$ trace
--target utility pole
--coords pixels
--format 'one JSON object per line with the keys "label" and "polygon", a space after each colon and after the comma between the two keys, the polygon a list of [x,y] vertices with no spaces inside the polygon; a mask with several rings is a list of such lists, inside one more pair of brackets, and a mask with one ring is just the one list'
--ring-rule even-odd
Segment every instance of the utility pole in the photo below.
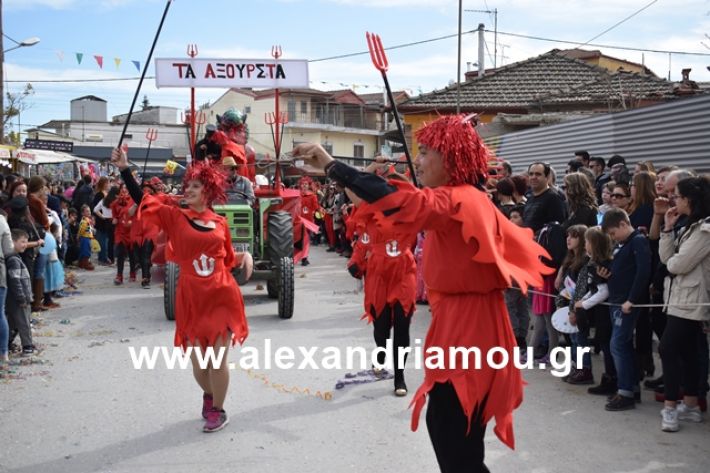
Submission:
{"label": "utility pole", "polygon": [[459,114],[460,112],[461,94],[461,61],[462,25],[462,1],[464,0],[459,0],[458,5],[458,47],[457,70],[457,98],[456,113]]}
{"label": "utility pole", "polygon": [[478,78],[483,77],[485,73],[485,42],[484,33],[485,27],[483,23],[478,24]]}

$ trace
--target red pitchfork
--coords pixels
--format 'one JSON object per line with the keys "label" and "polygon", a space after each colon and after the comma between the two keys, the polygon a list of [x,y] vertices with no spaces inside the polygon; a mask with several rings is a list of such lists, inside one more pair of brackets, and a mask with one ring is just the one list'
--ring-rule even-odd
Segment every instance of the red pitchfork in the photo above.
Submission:
{"label": "red pitchfork", "polygon": [[[274,144],[276,163],[274,187],[280,195],[281,189],[280,187],[281,183],[280,167],[279,163],[284,126],[288,121],[288,116],[285,112],[280,112],[280,92],[277,86],[274,91],[275,112],[265,114],[265,121],[270,127]],[[282,55],[282,47],[279,45],[274,45],[271,50],[271,55],[277,62]]]}
{"label": "red pitchfork", "polygon": [[142,175],[141,179],[144,180],[145,178],[146,170],[150,152],[152,142],[156,140],[158,136],[158,129],[148,128],[145,136],[148,141],[148,146],[145,157]]}
{"label": "red pitchfork", "polygon": [[389,102],[390,102],[396,124],[402,141],[410,172],[414,185],[418,185],[412,159],[405,138],[404,129],[399,116],[393,94],[386,74],[389,65],[380,36],[376,34],[367,32],[366,35],[369,50],[373,64],[381,73],[385,86]]}

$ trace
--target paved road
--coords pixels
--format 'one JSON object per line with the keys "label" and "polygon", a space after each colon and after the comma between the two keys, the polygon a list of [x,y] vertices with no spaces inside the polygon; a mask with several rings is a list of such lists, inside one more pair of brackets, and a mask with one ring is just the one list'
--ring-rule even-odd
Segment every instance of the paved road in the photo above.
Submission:
{"label": "paved road", "polygon": [[[47,348],[40,357],[49,363],[19,367],[20,379],[0,382],[0,471],[16,473],[55,472],[291,472],[306,473],[362,471],[401,472],[438,472],[424,424],[416,434],[409,430],[408,400],[393,397],[389,381],[346,387],[325,401],[313,395],[282,392],[291,389],[330,392],[346,370],[233,370],[227,408],[232,421],[224,431],[212,434],[201,433],[201,395],[189,371],[133,370],[128,346],[171,346],[174,326],[162,316],[162,292],[158,284],[148,291],[133,285],[113,287],[109,269],[102,268],[93,275],[81,274],[83,294],[62,301],[63,307],[44,316],[37,340]],[[710,425],[685,425],[677,435],[660,432],[659,404],[652,401],[648,392],[635,412],[605,413],[602,399],[586,395],[585,388],[566,385],[544,371],[527,371],[526,401],[516,414],[516,451],[507,450],[488,429],[487,462],[492,472],[603,472],[710,472]],[[311,267],[297,269],[296,312],[292,320],[278,320],[275,302],[265,299],[265,291],[251,282],[244,290],[251,333],[246,345],[261,348],[267,337],[277,346],[372,346],[371,329],[359,320],[362,296],[356,293],[356,283],[343,271],[344,259],[314,248]],[[423,338],[430,318],[427,307],[419,307],[412,328],[413,338]],[[411,393],[421,381],[421,373],[409,368],[407,375]]]}

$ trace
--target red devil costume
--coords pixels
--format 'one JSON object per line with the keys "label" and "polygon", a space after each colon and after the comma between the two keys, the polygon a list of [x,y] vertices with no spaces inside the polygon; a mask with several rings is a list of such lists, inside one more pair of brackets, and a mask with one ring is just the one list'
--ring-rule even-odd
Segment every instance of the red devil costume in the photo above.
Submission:
{"label": "red devil costume", "polygon": [[135,272],[137,264],[135,257],[135,253],[132,251],[131,232],[134,216],[130,215],[130,209],[134,205],[125,187],[121,189],[115,201],[111,205],[112,216],[115,222],[114,233],[114,238],[116,249],[117,274],[114,282],[118,285],[123,284],[123,272],[127,255],[129,259],[129,272],[131,281],[135,281]]}
{"label": "red devil costume", "polygon": [[[428,395],[429,401],[426,419],[431,438],[442,472],[485,471],[483,439],[487,422],[496,418],[495,434],[509,447],[514,448],[512,411],[521,404],[523,383],[520,372],[511,362],[501,369],[494,369],[486,363],[486,353],[493,347],[502,347],[512,360],[515,343],[502,292],[515,281],[524,291],[529,286],[540,286],[543,275],[550,271],[539,259],[547,253],[532,240],[532,231],[515,226],[495,207],[480,186],[485,180],[489,152],[469,121],[460,116],[447,116],[439,119],[417,132],[417,142],[440,153],[449,181],[444,186],[420,190],[407,183],[383,180],[375,176],[360,172],[342,163],[333,161],[326,168],[328,176],[348,187],[365,202],[358,211],[371,216],[383,239],[410,234],[413,241],[420,230],[427,232],[424,247],[424,274],[432,315],[432,322],[426,338],[425,348],[441,347],[444,363],[442,368],[426,369],[424,382],[415,395],[412,428],[416,431],[420,412]],[[469,354],[469,369],[463,369],[459,353],[455,370],[449,356],[449,347],[478,347],[482,354],[481,369],[474,369],[474,356]]]}
{"label": "red devil costume", "polygon": [[[232,343],[245,341],[248,331],[242,295],[230,271],[236,262],[229,229],[226,220],[208,208],[201,213],[167,204],[154,196],[142,194],[129,170],[125,169],[121,174],[133,199],[140,204],[139,215],[143,225],[156,225],[167,234],[171,247],[171,260],[179,264],[180,276],[176,293],[175,316],[176,323],[175,344],[184,348],[188,345],[213,346],[217,340],[228,334]],[[199,180],[203,185],[205,194],[215,200],[224,200],[224,176],[208,162],[202,161],[189,167],[184,177],[184,182]],[[195,219],[214,223],[215,228],[204,227],[195,223]]]}
{"label": "red devil costume", "polygon": [[[365,313],[363,317],[373,324],[374,339],[377,347],[386,347],[386,343],[390,336],[390,331],[394,329],[392,359],[394,366],[394,393],[399,396],[406,395],[407,389],[404,377],[404,359],[401,364],[397,354],[401,348],[408,347],[410,343],[409,328],[415,305],[416,269],[412,248],[416,235],[395,231],[381,233],[374,219],[377,217],[370,206],[361,206],[351,214],[348,223],[348,229],[355,228],[359,236],[353,247],[353,254],[348,263],[348,269],[354,277],[364,277],[364,301]],[[378,352],[378,363],[383,366],[385,359],[385,352]]]}
{"label": "red devil costume", "polygon": [[316,232],[321,231],[314,222],[315,218],[315,213],[320,207],[317,196],[314,192],[314,182],[310,177],[304,176],[299,181],[299,185],[301,196],[301,218],[309,223],[303,222],[301,244],[301,252],[302,256],[301,263],[304,267],[310,264],[308,259],[310,248],[310,236],[309,231]]}
{"label": "red devil costume", "polygon": [[223,115],[217,115],[218,126],[218,130],[211,135],[211,140],[221,146],[221,163],[225,157],[232,157],[238,165],[237,172],[251,181],[255,183],[255,167],[256,159],[254,149],[246,145],[248,137],[248,128],[246,124],[247,115],[241,111],[231,108],[225,111]]}
{"label": "red devil costume", "polygon": [[[141,269],[142,277],[141,284],[143,288],[150,288],[152,259],[155,248],[161,234],[161,230],[159,226],[153,222],[148,222],[135,212],[132,218],[132,225],[130,231],[130,238],[132,245],[134,258]],[[163,187],[162,181],[158,177],[154,177],[149,180],[143,181],[142,186],[144,194],[150,194],[165,203],[173,203],[172,199],[168,196],[162,193]],[[159,264],[164,264],[164,261],[158,261]]]}

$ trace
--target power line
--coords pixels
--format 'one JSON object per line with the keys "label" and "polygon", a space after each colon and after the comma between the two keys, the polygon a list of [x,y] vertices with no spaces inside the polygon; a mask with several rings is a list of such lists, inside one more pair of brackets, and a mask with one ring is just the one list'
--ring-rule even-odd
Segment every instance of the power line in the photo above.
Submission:
{"label": "power line", "polygon": [[[603,44],[596,44],[588,42],[582,42],[551,38],[507,32],[501,31],[496,32],[502,35],[532,40],[575,45],[578,46],[587,46],[610,49],[667,54],[696,56],[705,57],[710,57],[710,53],[642,48]],[[6,80],[5,83],[70,83],[123,81],[138,80],[138,77],[131,77],[127,78],[85,79],[56,79],[34,80]],[[387,51],[405,48],[452,38],[456,38],[459,34],[451,34],[413,42],[399,44],[384,48]],[[309,60],[309,63],[321,62],[365,55],[369,55],[369,50]],[[462,32],[462,36],[477,33],[477,29]],[[485,33],[495,33],[495,31],[486,29]],[[153,76],[147,78],[155,78]]]}
{"label": "power line", "polygon": [[[580,46],[584,45],[589,46],[602,48],[623,50],[643,52],[647,52],[667,54],[686,55],[708,57],[710,53],[694,52],[671,50],[662,50],[643,48],[629,47],[613,45],[587,43],[565,40],[513,33],[498,31],[498,34],[526,39],[558,43],[569,44]],[[484,32],[493,33],[491,29]]]}
{"label": "power line", "polygon": [[[442,40],[447,39],[455,38],[459,35],[455,32],[454,34],[446,35],[428,39],[396,45],[384,48],[386,50],[392,50],[399,49]],[[351,53],[310,60],[308,61],[309,63],[326,61],[346,58],[369,54],[369,51],[362,51]],[[479,30],[476,29],[462,32],[462,35],[475,33]]]}
{"label": "power line", "polygon": [[592,38],[582,45],[585,45],[598,38],[622,24],[635,16],[639,14],[651,6],[659,0],[652,0],[650,3],[628,16],[602,32]]}

